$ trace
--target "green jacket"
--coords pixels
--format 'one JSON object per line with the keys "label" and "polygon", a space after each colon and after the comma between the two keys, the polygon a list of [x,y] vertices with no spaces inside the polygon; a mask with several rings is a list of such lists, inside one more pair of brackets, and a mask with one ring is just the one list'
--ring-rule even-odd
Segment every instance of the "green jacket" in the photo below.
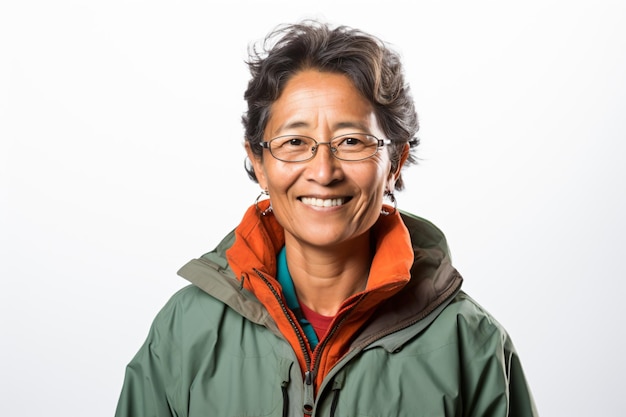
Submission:
{"label": "green jacket", "polygon": [[504,328],[480,306],[460,289],[461,277],[450,264],[445,238],[437,228],[425,220],[402,212],[402,219],[409,230],[415,253],[411,280],[404,289],[382,305],[355,338],[348,353],[332,368],[315,395],[308,385],[291,346],[280,333],[264,307],[232,274],[224,254],[234,241],[234,233],[229,234],[215,250],[185,265],[178,273],[193,283],[176,293],[156,317],[145,343],[129,364],[116,413],[117,417],[186,416],[190,417],[269,416],[418,416],[536,416],[537,412],[516,351]]}

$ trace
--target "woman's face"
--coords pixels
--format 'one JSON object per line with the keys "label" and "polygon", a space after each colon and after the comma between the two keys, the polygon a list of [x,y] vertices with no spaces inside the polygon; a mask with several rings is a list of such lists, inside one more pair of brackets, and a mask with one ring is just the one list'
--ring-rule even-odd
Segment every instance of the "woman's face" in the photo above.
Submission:
{"label": "woman's face", "polygon": [[[266,149],[262,158],[256,158],[248,148],[248,153],[261,187],[268,190],[276,219],[284,227],[286,241],[319,247],[332,247],[366,235],[379,216],[385,189],[393,190],[396,174],[391,172],[391,165],[386,147],[381,148],[373,157],[360,161],[341,161],[332,156],[329,146],[320,145],[314,158],[304,162],[284,162],[276,159]],[[266,141],[281,135],[296,134],[313,137],[319,142],[326,142],[338,135],[358,132],[371,134],[379,138],[385,138],[378,124],[372,106],[353,85],[350,79],[341,74],[306,70],[295,75],[288,81],[281,95],[273,104],[264,137]]]}

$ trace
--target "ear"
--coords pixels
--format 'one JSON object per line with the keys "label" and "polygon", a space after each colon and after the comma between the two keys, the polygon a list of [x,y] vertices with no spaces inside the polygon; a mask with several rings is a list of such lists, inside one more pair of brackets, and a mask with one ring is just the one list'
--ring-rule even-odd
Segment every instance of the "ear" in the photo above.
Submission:
{"label": "ear", "polygon": [[387,183],[387,190],[392,191],[395,189],[395,184],[400,175],[400,172],[409,155],[410,146],[407,142],[404,147],[398,165],[394,171],[390,171]]}
{"label": "ear", "polygon": [[263,190],[267,190],[267,182],[264,169],[263,164],[262,158],[256,155],[252,152],[250,143],[247,140],[245,143],[245,147],[247,155],[251,163],[257,179],[259,184]]}

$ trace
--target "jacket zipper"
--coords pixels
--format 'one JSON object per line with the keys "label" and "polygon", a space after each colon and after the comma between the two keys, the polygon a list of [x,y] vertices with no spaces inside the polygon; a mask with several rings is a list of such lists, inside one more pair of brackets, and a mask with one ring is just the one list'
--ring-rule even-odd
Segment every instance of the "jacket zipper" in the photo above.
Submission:
{"label": "jacket zipper", "polygon": [[[282,311],[296,334],[299,344],[304,356],[306,368],[304,381],[305,386],[303,410],[305,415],[311,415],[312,411],[313,411],[315,398],[314,397],[313,380],[311,370],[311,357],[308,350],[306,341],[293,319],[290,311],[283,301],[279,293],[264,275],[256,269],[254,269],[255,272],[267,286],[277,300]],[[285,394],[285,388],[283,388],[283,393]],[[285,413],[285,407],[283,411]]]}
{"label": "jacket zipper", "polygon": [[327,336],[320,342],[315,351],[319,353],[312,359],[307,348],[307,342],[300,331],[293,319],[290,311],[283,301],[281,296],[268,279],[259,270],[254,269],[255,272],[261,279],[273,294],[285,316],[296,334],[301,349],[304,355],[306,367],[304,378],[305,390],[304,398],[305,398],[303,409],[306,415],[311,415],[313,411],[315,402],[314,387],[314,381],[316,377],[317,369],[319,363],[316,359],[320,352],[324,349],[328,342],[342,325],[350,314],[361,302],[366,297],[363,294],[344,314],[340,321],[333,326]]}
{"label": "jacket zipper", "polygon": [[311,358],[309,354],[308,350],[306,346],[306,341],[292,317],[288,308],[283,301],[279,293],[269,281],[261,272],[256,269],[254,269],[255,272],[262,280],[270,290],[276,299],[280,306],[282,311],[292,327],[295,332],[299,342],[299,344],[304,355],[307,372],[309,371],[311,364]]}
{"label": "jacket zipper", "polygon": [[[316,351],[320,352],[324,349],[328,342],[333,336],[345,321],[350,315],[350,314],[362,301],[365,298],[366,294],[363,294],[343,315],[339,322],[334,325],[330,330],[327,336],[322,341],[316,350]],[[315,378],[318,370],[319,361],[316,360],[319,355],[320,354],[314,355],[313,362],[311,368],[312,368],[311,373],[313,378]]]}
{"label": "jacket zipper", "polygon": [[304,378],[305,389],[303,410],[306,415],[311,415],[313,411],[315,402],[314,387],[314,381],[316,377],[317,369],[319,363],[316,359],[323,350],[329,341],[349,316],[352,311],[362,302],[366,295],[364,294],[346,311],[340,321],[333,326],[328,334],[315,349],[317,353],[312,359],[306,346],[307,342],[300,331],[293,319],[290,311],[283,301],[281,296],[268,279],[259,270],[254,269],[255,273],[259,276],[273,294],[285,316],[296,334],[301,349],[304,355],[306,367]]}

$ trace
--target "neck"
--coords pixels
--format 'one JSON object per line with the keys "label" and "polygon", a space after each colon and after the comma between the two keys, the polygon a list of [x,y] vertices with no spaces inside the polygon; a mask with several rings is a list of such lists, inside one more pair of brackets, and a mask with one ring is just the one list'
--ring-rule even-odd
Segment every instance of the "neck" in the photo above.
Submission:
{"label": "neck", "polygon": [[287,261],[299,301],[317,313],[327,316],[335,316],[341,305],[347,298],[365,289],[371,263],[370,235],[367,233],[351,241],[337,247],[327,248],[304,246],[293,239],[285,238]]}

